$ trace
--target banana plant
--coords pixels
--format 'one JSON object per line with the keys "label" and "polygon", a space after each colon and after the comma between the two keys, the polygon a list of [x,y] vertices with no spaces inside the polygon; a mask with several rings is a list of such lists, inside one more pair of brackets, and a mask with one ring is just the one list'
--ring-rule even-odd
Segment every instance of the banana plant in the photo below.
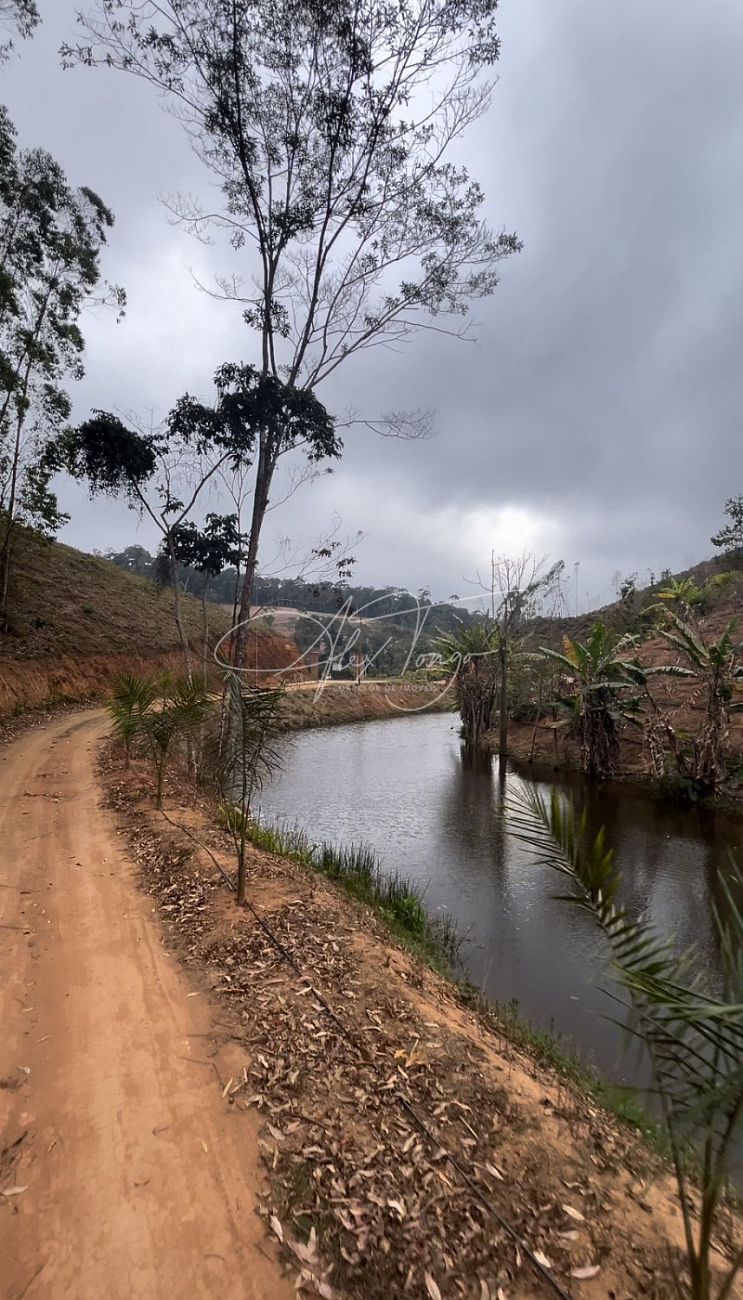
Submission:
{"label": "banana plant", "polygon": [[700,683],[706,699],[704,723],[698,735],[685,747],[678,739],[672,745],[680,774],[695,783],[702,792],[713,793],[725,776],[725,752],[728,740],[731,714],[743,711],[743,698],[735,699],[735,693],[743,684],[743,645],[733,638],[737,620],[731,619],[719,639],[705,642],[700,631],[671,611],[666,611],[667,625],[659,629],[659,635],[686,660],[686,665],[661,666],[653,669],[653,675],[684,676],[695,679]]}
{"label": "banana plant", "polygon": [[741,1241],[731,1247],[718,1240],[723,1199],[734,1149],[743,1125],[743,912],[743,877],[732,859],[730,880],[720,879],[724,911],[712,909],[719,938],[723,975],[720,988],[703,972],[694,975],[693,953],[678,955],[644,920],[631,916],[619,901],[620,876],[603,829],[594,837],[589,836],[585,811],[577,817],[572,805],[553,793],[549,804],[534,787],[507,806],[508,828],[526,844],[538,862],[556,871],[568,883],[568,892],[558,897],[589,914],[603,935],[611,961],[610,972],[621,1002],[628,1008],[630,1032],[644,1044],[652,1067],[653,1085],[673,1162],[684,1229],[686,1276],[676,1273],[678,1293],[694,1300],[728,1300],[743,1261]]}
{"label": "banana plant", "polygon": [[567,689],[553,701],[563,716],[555,725],[569,727],[579,739],[582,766],[587,776],[602,779],[614,774],[619,756],[621,732],[626,723],[638,725],[641,709],[640,693],[647,683],[647,672],[636,659],[623,657],[637,645],[637,637],[627,634],[617,639],[599,620],[594,626],[586,643],[565,637],[562,652],[540,646],[540,654],[560,665],[563,670]]}
{"label": "banana plant", "polygon": [[[671,578],[665,587],[659,590],[654,598],[661,603],[661,607],[673,607],[680,615],[687,617],[697,610],[701,612],[704,608],[706,597],[704,589],[699,586],[689,577],[679,579]],[[658,608],[653,604],[649,609]]]}

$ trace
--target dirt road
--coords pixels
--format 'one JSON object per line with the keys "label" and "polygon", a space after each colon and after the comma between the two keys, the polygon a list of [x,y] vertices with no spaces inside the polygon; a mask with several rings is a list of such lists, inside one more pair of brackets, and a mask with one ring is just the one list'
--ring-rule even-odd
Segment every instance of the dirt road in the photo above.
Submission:
{"label": "dirt road", "polygon": [[[0,1151],[0,1272],[2,1300],[171,1300],[218,1296],[222,1300],[287,1300],[296,1293],[282,1273],[255,1213],[256,1135],[250,1115],[228,1107],[207,1054],[214,1034],[204,993],[197,993],[160,943],[148,900],[139,890],[108,816],[99,806],[94,775],[95,747],[106,726],[101,712],[71,715],[32,732],[0,752]],[[217,1066],[227,1079],[235,1062],[217,1059]]]}

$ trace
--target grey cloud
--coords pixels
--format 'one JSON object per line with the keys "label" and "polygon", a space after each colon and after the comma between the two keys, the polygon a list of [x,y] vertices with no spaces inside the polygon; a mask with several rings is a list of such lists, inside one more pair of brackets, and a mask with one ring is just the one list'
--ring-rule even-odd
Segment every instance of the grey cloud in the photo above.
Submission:
{"label": "grey cloud", "polygon": [[[366,414],[385,406],[435,405],[439,436],[426,444],[387,443],[353,432],[337,474],[295,497],[274,522],[286,532],[316,534],[333,509],[367,533],[357,572],[365,579],[432,586],[442,595],[461,588],[461,574],[472,570],[477,545],[487,550],[488,521],[517,510],[545,526],[534,535],[559,547],[569,564],[579,558],[582,590],[608,596],[612,572],[679,566],[707,552],[726,496],[743,488],[740,460],[743,208],[743,9],[733,0],[702,7],[685,0],[607,6],[591,0],[508,0],[501,11],[502,59],[492,110],[466,142],[466,160],[485,188],[491,223],[520,231],[525,252],[503,264],[502,284],[492,299],[477,305],[477,346],[421,332],[403,351],[374,351],[342,368],[323,396],[338,413],[351,404]],[[57,71],[54,49],[72,30],[73,4],[60,0],[44,31],[3,76],[10,108],[26,143],[42,143],[58,156],[74,179],[96,186],[118,212],[106,274],[128,285],[132,307],[123,326],[91,321],[87,377],[78,394],[78,406],[166,407],[183,388],[204,392],[215,364],[227,356],[249,356],[250,341],[236,311],[197,294],[188,275],[191,265],[206,277],[227,263],[223,248],[204,249],[168,226],[157,193],[207,184],[176,123],[159,112],[146,88],[112,74]],[[68,536],[78,544],[118,544],[133,534],[134,521],[121,509],[78,509]]]}

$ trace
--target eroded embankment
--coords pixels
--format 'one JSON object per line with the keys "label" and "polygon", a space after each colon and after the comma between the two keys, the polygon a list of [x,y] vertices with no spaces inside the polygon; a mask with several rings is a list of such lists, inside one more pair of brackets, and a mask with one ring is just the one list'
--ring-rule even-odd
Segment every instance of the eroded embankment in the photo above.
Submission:
{"label": "eroded embankment", "polygon": [[31,659],[0,659],[0,718],[17,715],[23,712],[69,702],[100,698],[108,693],[117,677],[128,671],[140,674],[166,671],[182,671],[182,658],[176,650],[155,657],[126,653],[78,657],[66,656]]}
{"label": "eroded embankment", "polygon": [[282,704],[282,721],[284,726],[291,730],[368,720],[400,717],[424,711],[449,711],[452,706],[451,696],[436,685],[380,682],[350,682],[306,683],[299,687],[290,687]]}
{"label": "eroded embankment", "polygon": [[681,1231],[672,1184],[660,1162],[632,1132],[614,1122],[584,1097],[516,1051],[460,1000],[454,987],[399,948],[378,918],[296,864],[250,848],[249,909],[238,910],[218,868],[232,869],[228,843],[207,800],[173,783],[164,821],[145,798],[150,779],[144,770],[125,771],[108,750],[102,780],[141,871],[142,884],[157,902],[167,942],[177,948],[215,1007],[213,1053],[224,1038],[235,1039],[244,1054],[219,1085],[236,1109],[256,1110],[264,1121],[262,1148],[269,1186],[260,1211],[309,1287],[322,1295],[388,1300],[392,1297],[463,1297],[467,1300],[509,1300],[560,1295],[665,1300],[676,1294],[668,1254],[680,1259]]}
{"label": "eroded embankment", "polygon": [[[184,674],[183,651],[176,645],[165,643],[163,649],[138,651],[135,647],[135,634],[131,633],[132,649],[98,654],[89,653],[30,656],[0,654],[0,719],[16,716],[24,712],[71,702],[103,699],[110,693],[116,679],[125,671],[147,676],[169,673]],[[299,652],[291,640],[258,628],[248,642],[248,665],[252,678],[261,680],[278,671],[284,671],[297,661]],[[201,662],[198,647],[194,645],[192,652],[194,668],[200,670]]]}

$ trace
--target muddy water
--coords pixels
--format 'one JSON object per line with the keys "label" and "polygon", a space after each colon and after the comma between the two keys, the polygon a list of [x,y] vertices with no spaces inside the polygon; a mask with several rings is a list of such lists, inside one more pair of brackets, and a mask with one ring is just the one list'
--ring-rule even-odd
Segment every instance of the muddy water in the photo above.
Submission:
{"label": "muddy water", "polygon": [[[470,979],[498,1003],[516,1001],[523,1016],[569,1040],[610,1079],[637,1084],[644,1073],[627,1043],[627,1035],[605,1018],[622,1012],[599,987],[609,987],[605,948],[587,916],[554,898],[562,882],[556,874],[536,865],[499,815],[504,797],[522,788],[525,779],[511,768],[500,773],[497,759],[478,771],[464,761],[453,715],[418,715],[305,732],[285,741],[284,770],[262,794],[262,812],[268,821],[296,821],[314,838],[343,843],[364,841],[376,850],[382,861],[425,886],[429,910],[448,909],[468,935],[462,962]],[[698,961],[714,972],[720,968],[711,907],[722,902],[719,879],[728,868],[728,852],[743,839],[743,824],[724,815],[679,808],[617,784],[590,791],[578,780],[561,785],[587,804],[593,827],[604,825],[621,869],[623,900],[635,914],[645,909],[660,931],[682,947],[696,945]]]}

